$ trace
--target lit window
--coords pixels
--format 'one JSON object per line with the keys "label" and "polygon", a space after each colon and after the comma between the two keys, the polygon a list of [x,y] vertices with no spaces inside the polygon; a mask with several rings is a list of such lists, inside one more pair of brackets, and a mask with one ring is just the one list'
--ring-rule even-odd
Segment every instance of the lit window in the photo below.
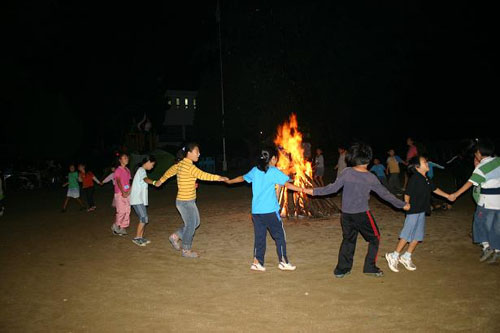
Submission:
{"label": "lit window", "polygon": [[194,97],[193,102],[193,106],[195,110],[197,105],[196,104],[196,99]]}
{"label": "lit window", "polygon": [[177,97],[176,100],[176,106],[179,107],[180,105],[180,98]]}
{"label": "lit window", "polygon": [[186,99],[185,97],[184,102],[185,106],[188,106],[189,103],[187,102],[189,102],[187,97]]}
{"label": "lit window", "polygon": [[171,98],[170,99],[169,97],[167,101],[168,105],[172,105],[172,101]]}

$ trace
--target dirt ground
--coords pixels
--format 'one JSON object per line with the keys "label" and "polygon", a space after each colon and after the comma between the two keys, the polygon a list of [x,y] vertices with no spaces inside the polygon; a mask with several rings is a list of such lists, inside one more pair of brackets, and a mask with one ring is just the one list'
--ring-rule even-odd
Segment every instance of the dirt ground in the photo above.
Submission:
{"label": "dirt ground", "polygon": [[[143,248],[133,244],[130,236],[123,238],[111,234],[110,228],[113,218],[110,188],[99,189],[96,194],[98,209],[94,213],[80,212],[74,203],[65,214],[58,212],[66,191],[36,192],[9,195],[6,215],[0,219],[3,235],[0,246],[0,332],[268,332],[379,332],[408,330],[424,332],[455,331],[500,332],[500,265],[479,264],[479,248],[471,243],[469,234],[474,207],[468,195],[462,197],[451,211],[436,212],[427,220],[426,239],[414,255],[417,271],[394,273],[389,270],[383,254],[394,249],[405,216],[372,198],[371,207],[381,230],[379,265],[387,274],[382,279],[362,275],[362,265],[367,246],[360,236],[352,275],[337,280],[332,275],[341,239],[339,218],[316,220],[285,220],[289,257],[298,269],[292,273],[278,270],[274,243],[269,236],[265,273],[250,271],[253,243],[253,230],[250,217],[251,193],[247,186],[228,188],[223,185],[200,185],[198,200],[202,223],[195,236],[194,248],[202,253],[200,259],[185,259],[170,247],[166,237],[182,223],[174,205],[175,185],[170,183],[165,189],[150,191],[150,223],[145,234],[153,243]],[[130,234],[134,232],[138,219],[132,212]]]}

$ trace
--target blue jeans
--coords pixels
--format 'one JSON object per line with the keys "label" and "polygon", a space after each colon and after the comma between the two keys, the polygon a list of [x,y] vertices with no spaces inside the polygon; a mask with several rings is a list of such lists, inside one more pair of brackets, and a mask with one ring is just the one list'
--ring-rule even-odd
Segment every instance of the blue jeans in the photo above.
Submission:
{"label": "blue jeans", "polygon": [[147,224],[148,222],[147,208],[146,207],[144,204],[141,204],[137,205],[132,205],[133,208],[138,216],[141,223]]}
{"label": "blue jeans", "polygon": [[489,242],[491,248],[496,249],[500,249],[500,210],[489,209],[479,206],[477,206],[474,218],[473,227],[473,239],[475,243]]}
{"label": "blue jeans", "polygon": [[185,201],[176,200],[176,206],[184,222],[184,226],[179,229],[176,233],[178,237],[182,240],[182,248],[186,250],[190,250],[192,246],[192,243],[195,231],[200,225],[200,217],[198,209],[195,200]]}

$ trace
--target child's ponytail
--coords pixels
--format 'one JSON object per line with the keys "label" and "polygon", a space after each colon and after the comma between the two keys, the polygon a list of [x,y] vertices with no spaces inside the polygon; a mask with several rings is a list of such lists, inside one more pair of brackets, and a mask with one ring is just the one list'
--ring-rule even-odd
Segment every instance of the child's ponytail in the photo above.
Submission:
{"label": "child's ponytail", "polygon": [[192,151],[194,148],[198,147],[198,144],[194,142],[190,142],[182,146],[179,150],[176,155],[176,160],[179,161],[183,160],[187,155],[187,153]]}
{"label": "child's ponytail", "polygon": [[261,150],[257,160],[257,168],[262,171],[266,173],[269,168],[269,163],[274,156],[278,157],[276,149],[271,147],[269,147]]}

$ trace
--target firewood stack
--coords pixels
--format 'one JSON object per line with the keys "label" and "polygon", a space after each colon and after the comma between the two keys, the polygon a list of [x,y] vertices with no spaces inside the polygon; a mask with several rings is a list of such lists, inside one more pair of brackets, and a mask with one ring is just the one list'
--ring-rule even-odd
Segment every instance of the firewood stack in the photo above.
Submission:
{"label": "firewood stack", "polygon": [[[324,197],[312,197],[307,195],[307,194],[295,192],[287,190],[285,187],[281,187],[279,193],[280,213],[282,217],[291,218],[305,217],[318,218],[337,216],[340,214],[340,210],[336,204],[330,198]],[[301,185],[307,188],[316,187],[320,187],[314,180],[307,176],[306,177],[307,179],[303,181]]]}

